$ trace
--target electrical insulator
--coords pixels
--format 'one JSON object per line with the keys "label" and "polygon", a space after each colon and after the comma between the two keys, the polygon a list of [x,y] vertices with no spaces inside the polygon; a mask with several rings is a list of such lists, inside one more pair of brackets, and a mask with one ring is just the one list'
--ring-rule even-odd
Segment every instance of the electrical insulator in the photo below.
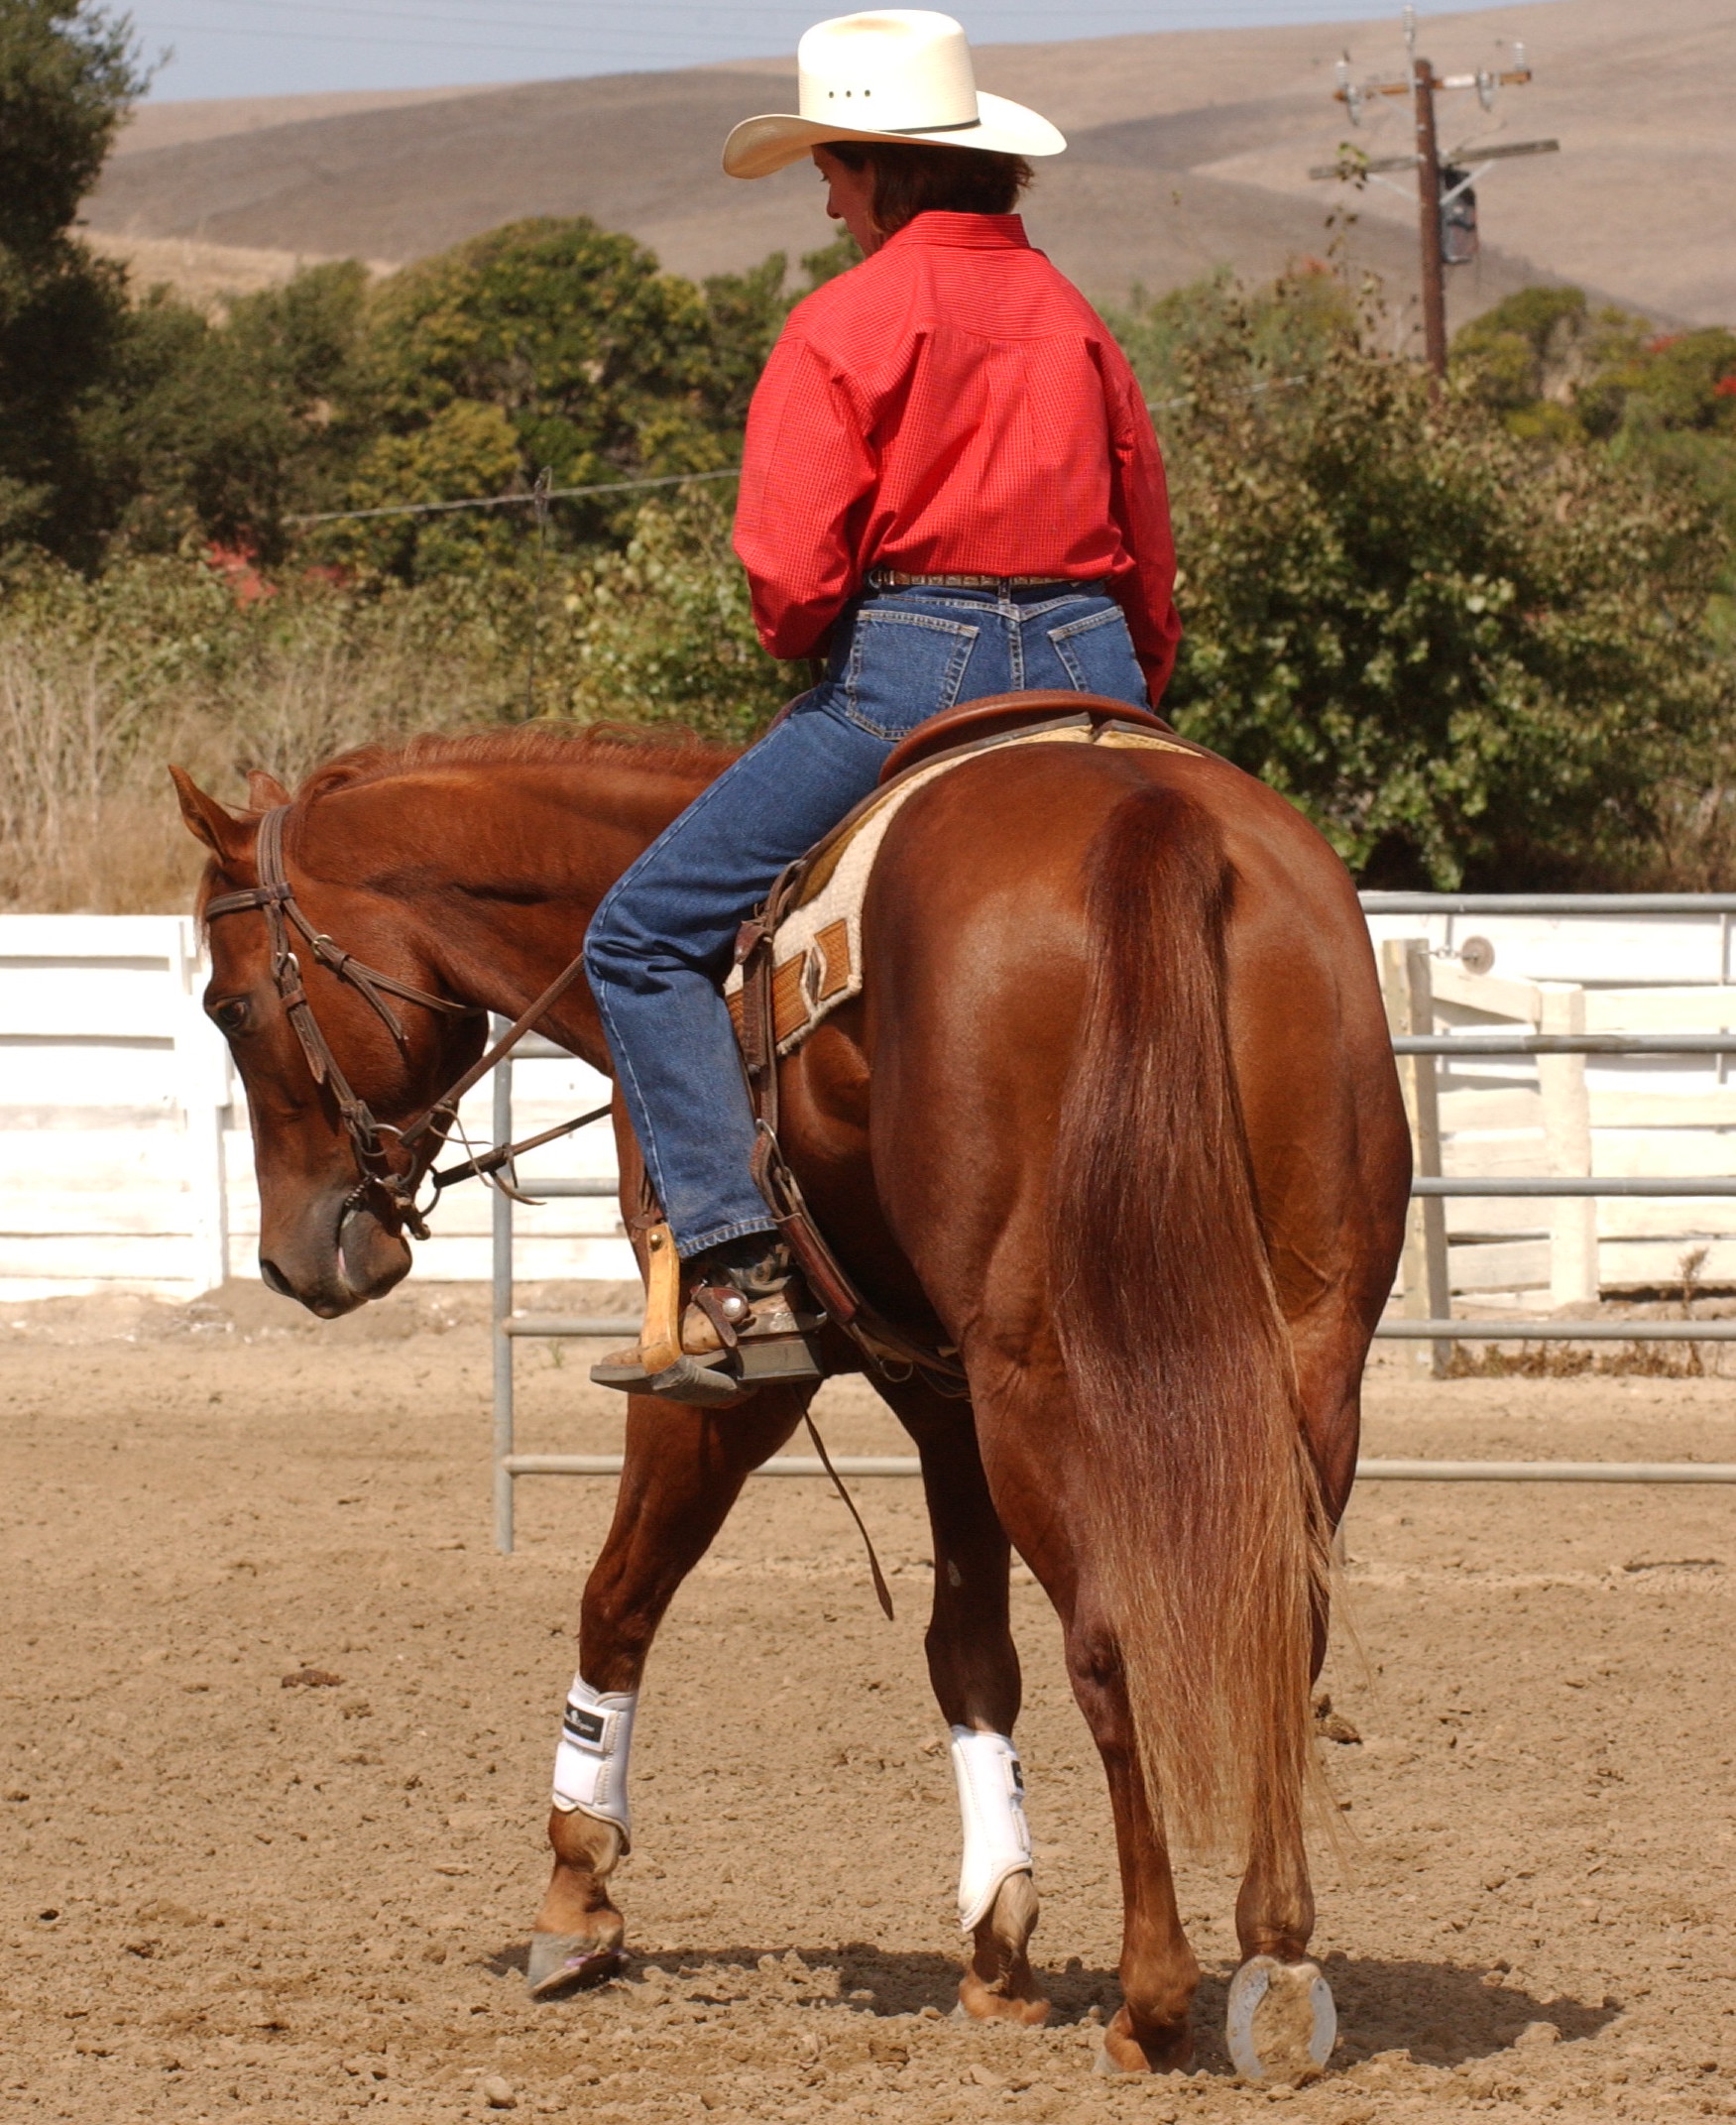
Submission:
{"label": "electrical insulator", "polygon": [[1441,171],[1443,204],[1441,210],[1443,264],[1450,266],[1472,263],[1478,254],[1476,193],[1466,180],[1466,171],[1447,164]]}

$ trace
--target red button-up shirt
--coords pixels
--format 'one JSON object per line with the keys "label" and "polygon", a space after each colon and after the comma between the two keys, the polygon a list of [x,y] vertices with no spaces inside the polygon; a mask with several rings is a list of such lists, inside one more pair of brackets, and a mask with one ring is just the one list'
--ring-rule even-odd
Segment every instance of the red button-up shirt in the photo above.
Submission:
{"label": "red button-up shirt", "polygon": [[796,659],[814,652],[870,568],[1104,581],[1124,610],[1154,703],[1169,675],[1181,630],[1172,599],[1175,560],[1161,457],[1141,392],[1120,349],[1084,296],[1027,240],[1020,217],[933,211],[918,216],[870,258],[812,294],[791,312],[752,401],[735,532],[736,549],[749,574],[758,637],[772,655]]}

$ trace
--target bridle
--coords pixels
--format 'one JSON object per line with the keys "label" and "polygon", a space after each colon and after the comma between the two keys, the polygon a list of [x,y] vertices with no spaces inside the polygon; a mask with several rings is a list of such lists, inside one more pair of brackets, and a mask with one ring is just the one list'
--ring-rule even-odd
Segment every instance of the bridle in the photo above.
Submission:
{"label": "bridle", "polygon": [[[257,885],[215,895],[203,907],[204,918],[258,909],[266,919],[273,983],[316,1084],[331,1093],[357,1168],[358,1179],[340,1211],[340,1220],[376,1191],[417,1240],[429,1238],[424,1210],[414,1200],[423,1176],[413,1155],[404,1170],[394,1169],[383,1136],[395,1135],[402,1151],[411,1151],[431,1134],[429,1157],[454,1123],[462,1098],[505,1057],[578,977],[584,961],[578,957],[483,1056],[402,1129],[379,1121],[351,1085],[311,1008],[291,931],[319,965],[362,995],[403,1052],[407,1052],[406,1027],[387,996],[459,1019],[486,1017],[485,1008],[438,996],[363,963],[316,929],[296,902],[284,856],[284,829],[289,806],[281,804],[261,816],[256,847]],[[608,1115],[606,1107],[518,1143],[502,1145],[429,1177],[435,1190],[429,1211],[444,1187],[474,1176],[490,1176],[516,1196],[518,1191],[499,1177],[517,1155]]]}

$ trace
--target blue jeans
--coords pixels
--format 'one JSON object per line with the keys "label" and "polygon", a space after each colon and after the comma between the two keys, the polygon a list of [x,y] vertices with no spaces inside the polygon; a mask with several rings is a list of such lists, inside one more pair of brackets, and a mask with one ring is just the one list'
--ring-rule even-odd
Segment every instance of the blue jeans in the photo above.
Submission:
{"label": "blue jeans", "polygon": [[922,587],[868,593],[847,611],[836,629],[828,676],[676,818],[607,893],[588,928],[585,967],[650,1179],[682,1255],[774,1227],[748,1169],[754,1129],[733,1026],[721,995],[739,925],[765,896],[775,878],[870,792],[894,745],[925,719],[972,698],[1036,688],[1090,692],[1145,706],[1148,696],[1120,608],[1096,584],[948,590]]}

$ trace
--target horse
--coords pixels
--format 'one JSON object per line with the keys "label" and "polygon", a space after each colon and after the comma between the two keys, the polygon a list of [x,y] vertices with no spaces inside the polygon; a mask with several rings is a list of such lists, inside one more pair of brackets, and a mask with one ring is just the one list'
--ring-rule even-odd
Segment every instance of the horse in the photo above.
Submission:
{"label": "horse", "polygon": [[[1242,2060],[1252,2013],[1265,2017],[1249,2070],[1312,2071],[1321,2060],[1321,1999],[1306,1833],[1319,1794],[1311,1701],[1327,1639],[1329,1547],[1355,1476],[1361,1371],[1397,1263],[1409,1194],[1409,1141],[1370,945],[1350,878],[1323,836],[1280,795],[1199,746],[1001,745],[975,754],[910,794],[885,834],[863,906],[865,987],[780,1065],[780,1142],[813,1214],[859,1288],[904,1335],[956,1350],[969,1385],[963,1399],[908,1366],[868,1374],[918,1452],[936,1563],[926,1656],[935,1699],[953,1732],[1011,1738],[1021,1699],[1007,1589],[1014,1546],[1058,1612],[1070,1682],[1106,1775],[1124,1893],[1120,1993],[1099,2063],[1117,2072],[1189,2068],[1198,1968],[1177,1910],[1170,1841],[1237,1857]],[[266,1284],[329,1318],[388,1292],[410,1268],[411,1192],[441,1133],[410,1122],[482,1054],[486,1011],[518,1016],[573,959],[608,886],[736,755],[686,736],[528,725],[360,748],[318,767],[293,794],[260,770],[240,811],[174,771],[185,824],[209,851],[198,905],[212,914],[206,1009],[227,1038],[249,1100],[261,1204],[260,1268]],[[635,1692],[667,1603],[718,1533],[749,1475],[791,1437],[813,1389],[781,1386],[715,1409],[631,1397],[614,1522],[582,1592],[580,1671],[597,1692]],[[622,1967],[626,1925],[609,1883],[625,1844],[618,1825],[560,1808],[549,1817],[552,1871],[531,1940],[558,1942],[579,1984]],[[1027,1850],[966,1933],[958,2000],[965,2015],[1034,2026],[1049,2008],[1028,1948],[1038,1910]],[[552,1038],[605,1073],[611,1062],[590,993],[576,981],[541,1019]],[[258,918],[262,822],[314,950],[283,963],[283,925]],[[616,1102],[626,1217],[642,1170]],[[1299,2017],[1313,2057],[1271,2064]],[[393,986],[393,1005],[353,977],[357,965]],[[335,1085],[306,1040],[310,1023],[338,1070]]]}

